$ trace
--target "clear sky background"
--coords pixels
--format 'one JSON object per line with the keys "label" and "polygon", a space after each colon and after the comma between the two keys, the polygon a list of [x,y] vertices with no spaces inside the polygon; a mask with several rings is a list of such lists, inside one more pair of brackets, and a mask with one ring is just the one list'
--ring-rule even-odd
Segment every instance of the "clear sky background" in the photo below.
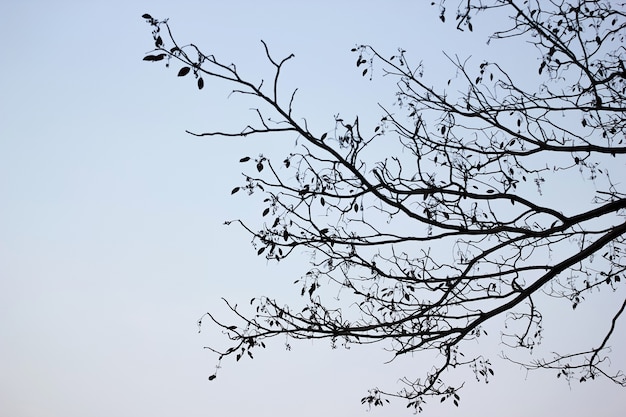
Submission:
{"label": "clear sky background", "polygon": [[[245,233],[222,222],[237,217],[255,219],[263,208],[245,196],[230,196],[230,190],[241,182],[239,157],[293,149],[295,138],[200,139],[184,134],[184,130],[239,130],[252,116],[244,99],[228,98],[229,86],[210,82],[199,92],[191,79],[176,79],[176,69],[141,61],[152,45],[150,28],[140,16],[147,12],[158,18],[168,17],[179,41],[193,42],[226,61],[236,61],[241,72],[257,78],[270,74],[259,40],[264,38],[278,57],[294,52],[296,58],[285,67],[285,87],[300,87],[295,109],[318,131],[331,129],[334,114],[378,120],[377,102],[392,104],[394,91],[378,77],[373,83],[361,77],[349,48],[365,42],[391,54],[401,45],[416,62],[423,59],[435,83],[453,74],[440,51],[481,58],[483,53],[518,70],[535,57],[524,44],[485,47],[486,31],[459,35],[450,24],[442,25],[429,2],[389,1],[305,2],[285,1],[2,1],[0,13],[0,415],[14,417],[261,416],[394,416],[410,413],[401,402],[368,412],[358,401],[374,385],[393,390],[400,376],[421,376],[428,367],[428,354],[385,366],[388,355],[377,347],[330,350],[328,343],[296,342],[288,353],[278,340],[254,359],[235,364],[226,360],[216,380],[209,382],[216,358],[202,346],[219,343],[221,335],[208,329],[199,334],[195,322],[206,310],[223,312],[220,296],[246,305],[251,297],[269,293],[287,301],[298,297],[299,288],[290,284],[306,270],[305,255],[275,266],[256,256]],[[429,404],[426,416],[621,415],[626,407],[626,391],[606,382],[567,385],[548,372],[527,374],[513,365],[494,359],[496,375],[488,385],[474,382],[468,372],[460,406]],[[594,335],[577,331],[583,322],[604,330],[595,313],[607,304],[600,293],[599,302],[582,304],[575,315],[546,316],[547,348]],[[625,323],[618,323],[619,336],[613,342],[617,367],[626,348]],[[495,355],[501,349],[496,338],[479,345]]]}

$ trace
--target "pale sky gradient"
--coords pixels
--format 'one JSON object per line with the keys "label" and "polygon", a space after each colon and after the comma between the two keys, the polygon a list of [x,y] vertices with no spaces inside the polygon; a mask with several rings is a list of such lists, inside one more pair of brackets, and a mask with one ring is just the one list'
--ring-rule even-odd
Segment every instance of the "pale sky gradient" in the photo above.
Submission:
{"label": "pale sky gradient", "polygon": [[[410,416],[402,401],[369,412],[358,402],[372,386],[393,389],[401,375],[420,377],[428,367],[428,354],[385,365],[388,355],[378,347],[331,350],[326,342],[292,343],[293,351],[287,353],[278,340],[252,360],[226,361],[216,381],[208,381],[217,359],[202,347],[220,341],[221,334],[207,330],[197,334],[196,320],[206,311],[224,311],[218,299],[223,296],[246,305],[251,297],[266,294],[297,301],[300,288],[290,284],[306,271],[306,255],[275,266],[256,256],[245,232],[222,224],[224,220],[240,217],[257,220],[262,207],[244,196],[230,196],[230,190],[241,183],[239,157],[272,152],[286,154],[293,150],[294,138],[198,139],[185,134],[184,130],[241,129],[251,116],[243,99],[228,98],[229,86],[211,81],[199,92],[190,79],[177,79],[175,69],[141,61],[152,45],[150,28],[140,16],[147,12],[158,18],[168,18],[180,42],[193,42],[226,61],[236,61],[241,72],[257,78],[270,74],[259,39],[265,40],[278,57],[294,52],[296,58],[285,67],[284,88],[300,87],[295,109],[319,130],[331,129],[334,114],[379,119],[377,103],[392,104],[394,92],[385,80],[361,78],[350,49],[357,43],[368,43],[392,55],[401,45],[416,62],[423,59],[433,82],[440,82],[452,73],[440,51],[480,58],[483,51],[519,70],[525,56],[535,59],[524,46],[485,48],[485,32],[463,35],[440,23],[430,2],[388,1],[228,1],[23,1],[0,3],[0,321],[0,417],[33,417],[308,416]],[[626,408],[626,391],[606,382],[567,385],[548,372],[529,374],[494,358],[496,375],[489,385],[475,382],[469,372],[460,407],[430,403],[425,416],[527,416],[531,415],[620,416]],[[546,316],[546,349],[592,335],[577,333],[580,322],[595,323],[596,312],[606,305],[600,293],[597,302],[584,304],[572,315]],[[618,323],[618,335],[613,344],[618,359],[626,349],[626,323]],[[478,346],[495,355],[501,350],[496,337]]]}

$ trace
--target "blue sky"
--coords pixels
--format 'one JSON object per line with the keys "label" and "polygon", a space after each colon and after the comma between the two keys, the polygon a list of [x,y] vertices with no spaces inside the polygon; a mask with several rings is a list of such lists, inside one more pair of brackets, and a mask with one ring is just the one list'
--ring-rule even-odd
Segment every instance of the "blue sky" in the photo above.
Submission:
{"label": "blue sky", "polygon": [[[284,88],[300,87],[295,109],[320,130],[331,128],[334,113],[378,119],[377,102],[392,104],[393,91],[385,80],[367,81],[356,70],[350,49],[357,43],[369,43],[392,54],[401,45],[416,61],[423,59],[435,82],[445,80],[446,63],[441,50],[462,56],[490,53],[502,62],[513,64],[523,56],[533,57],[529,48],[485,47],[485,31],[463,36],[437,20],[437,11],[424,2],[264,2],[114,1],[4,2],[0,5],[0,45],[2,49],[0,105],[0,415],[17,417],[140,416],[240,416],[399,415],[405,404],[366,411],[358,401],[373,386],[395,387],[399,376],[418,375],[432,357],[418,356],[385,366],[388,355],[377,347],[332,351],[326,343],[297,343],[287,353],[279,341],[247,363],[226,363],[215,381],[206,380],[214,371],[215,358],[202,347],[220,340],[216,332],[197,333],[196,320],[207,310],[223,312],[220,296],[244,303],[258,294],[273,294],[287,299],[297,297],[300,289],[290,285],[305,268],[306,255],[275,266],[257,257],[245,232],[221,223],[234,217],[256,217],[262,208],[252,199],[229,194],[240,181],[239,157],[267,152],[290,152],[294,138],[196,139],[183,130],[240,129],[251,117],[244,99],[228,96],[229,86],[211,82],[200,92],[190,79],[177,79],[175,69],[141,61],[152,45],[150,29],[140,16],[147,12],[158,18],[168,17],[178,39],[193,42],[226,61],[236,61],[241,72],[256,77],[269,74],[259,39],[265,40],[276,55],[296,54],[285,70]],[[604,415],[618,415],[626,404],[623,390],[606,382],[568,386],[548,372],[527,374],[513,365],[497,362],[496,376],[489,385],[475,383],[469,373],[459,410],[448,404],[430,404],[424,415],[449,416]],[[602,303],[582,305],[576,319],[563,315],[546,323],[557,329],[554,343],[588,336],[577,332],[579,321],[593,322]],[[626,347],[623,325],[613,349],[618,353]],[[496,355],[500,348],[495,341],[485,349]]]}

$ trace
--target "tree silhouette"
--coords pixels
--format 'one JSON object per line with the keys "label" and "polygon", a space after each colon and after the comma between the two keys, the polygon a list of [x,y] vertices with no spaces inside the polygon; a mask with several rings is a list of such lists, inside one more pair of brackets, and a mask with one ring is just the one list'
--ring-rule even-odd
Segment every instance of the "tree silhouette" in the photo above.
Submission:
{"label": "tree silhouette", "polygon": [[[413,65],[403,49],[388,58],[368,44],[352,48],[361,75],[371,75],[373,67],[396,80],[399,111],[394,113],[383,106],[380,121],[345,120],[336,115],[327,133],[318,132],[294,114],[295,91],[281,92],[279,81],[284,65],[293,55],[277,60],[263,42],[268,63],[275,69],[270,82],[256,82],[242,77],[234,64],[226,64],[193,44],[181,45],[174,39],[168,22],[144,15],[153,30],[155,48],[143,60],[182,63],[178,76],[194,76],[200,90],[209,77],[231,84],[234,92],[250,96],[259,103],[253,118],[241,131],[190,133],[197,136],[290,135],[298,140],[298,150],[274,161],[264,155],[239,160],[249,167],[245,182],[231,191],[263,195],[261,226],[235,220],[250,233],[257,254],[277,262],[293,253],[311,252],[311,266],[296,283],[305,308],[291,307],[269,296],[252,299],[252,314],[226,301],[238,324],[227,323],[207,312],[198,324],[208,320],[221,329],[230,341],[227,349],[210,348],[222,358],[250,356],[267,339],[278,336],[294,339],[329,339],[333,345],[382,343],[394,357],[424,351],[438,352],[438,362],[420,378],[403,378],[404,386],[398,393],[372,388],[361,402],[380,406],[392,396],[406,399],[408,407],[420,411],[427,398],[450,399],[458,406],[460,384],[446,383],[444,372],[468,366],[478,379],[487,381],[494,372],[487,356],[463,354],[468,341],[484,335],[487,322],[495,324],[508,351],[532,350],[542,338],[542,304],[558,298],[575,309],[586,298],[601,291],[600,297],[616,296],[625,268],[626,196],[623,182],[626,97],[625,5],[609,1],[466,1],[462,1],[456,14],[456,29],[473,32],[472,20],[479,14],[490,13],[509,26],[490,35],[489,41],[533,43],[541,60],[530,66],[523,82],[497,62],[482,62],[473,66],[455,57],[448,60],[455,75],[445,86],[432,87],[421,65]],[[595,325],[604,329],[603,337],[570,351],[519,363],[528,369],[550,368],[569,381],[606,377],[626,387],[624,373],[608,369],[609,342],[626,304],[621,298],[610,316]],[[547,184],[562,181],[586,183],[592,187],[578,187],[574,206],[542,194]],[[443,1],[438,5],[442,22],[450,19]]]}

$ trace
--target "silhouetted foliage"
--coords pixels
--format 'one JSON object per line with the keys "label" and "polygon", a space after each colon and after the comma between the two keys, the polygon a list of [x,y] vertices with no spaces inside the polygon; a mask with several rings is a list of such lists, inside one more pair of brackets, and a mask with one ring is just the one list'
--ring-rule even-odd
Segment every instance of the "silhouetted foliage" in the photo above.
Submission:
{"label": "silhouetted foliage", "polygon": [[[194,76],[200,89],[209,78],[233,84],[233,90],[260,101],[251,122],[239,132],[210,131],[193,136],[242,136],[262,134],[287,134],[299,139],[298,150],[275,161],[265,156],[244,156],[239,162],[250,168],[244,183],[232,189],[232,193],[263,194],[262,226],[235,221],[250,233],[256,253],[276,262],[294,253],[311,252],[311,266],[296,283],[306,307],[297,310],[267,295],[251,300],[254,313],[249,314],[226,300],[238,325],[225,324],[209,312],[203,317],[221,328],[231,342],[226,350],[211,348],[220,358],[250,356],[266,339],[278,336],[290,339],[329,339],[332,345],[381,343],[396,356],[423,351],[439,352],[438,361],[422,378],[403,378],[404,388],[396,393],[373,388],[362,400],[364,404],[381,405],[391,397],[406,398],[407,406],[419,412],[429,396],[458,403],[460,385],[445,382],[444,372],[468,366],[480,380],[487,381],[495,373],[487,356],[463,354],[463,345],[485,334],[485,325],[502,316],[497,325],[507,350],[533,350],[543,335],[541,305],[547,300],[561,299],[575,309],[588,296],[618,297],[617,288],[625,277],[626,195],[624,189],[626,78],[624,43],[626,20],[624,4],[613,1],[461,1],[455,17],[456,29],[473,31],[473,17],[489,12],[508,27],[491,35],[489,41],[530,42],[536,47],[540,61],[519,64],[528,70],[523,82],[497,62],[470,63],[450,57],[453,78],[444,86],[431,86],[421,65],[414,66],[404,49],[389,56],[366,44],[352,48],[360,74],[372,76],[373,67],[397,81],[397,113],[382,106],[381,118],[366,128],[358,117],[347,121],[337,116],[327,132],[313,131],[303,118],[294,116],[294,92],[282,93],[277,85],[284,65],[293,55],[277,61],[262,43],[276,76],[267,84],[242,78],[236,67],[206,54],[193,44],[183,46],[173,39],[168,22],[144,15],[153,30],[155,48],[144,60],[182,63],[178,76]],[[549,368],[569,380],[583,381],[602,376],[626,387],[625,374],[608,370],[609,341],[626,304],[621,299],[615,312],[595,325],[604,329],[604,336],[572,351],[520,363],[528,369]],[[556,196],[543,196],[548,183],[565,180],[576,184],[575,206]],[[436,4],[442,22],[453,21],[443,2]],[[320,287],[333,288],[330,297]]]}

